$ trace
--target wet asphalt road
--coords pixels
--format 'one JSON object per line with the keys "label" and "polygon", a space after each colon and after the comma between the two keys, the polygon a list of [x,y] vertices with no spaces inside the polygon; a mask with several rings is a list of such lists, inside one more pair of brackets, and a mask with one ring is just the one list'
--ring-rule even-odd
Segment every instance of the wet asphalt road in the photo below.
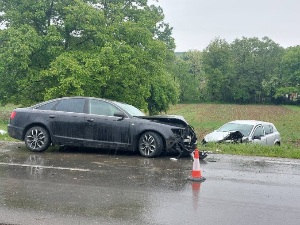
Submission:
{"label": "wet asphalt road", "polygon": [[172,161],[169,156],[152,159],[144,158],[137,154],[132,154],[100,150],[78,149],[64,149],[52,148],[43,153],[35,154],[26,149],[22,143],[14,143],[0,142],[0,223],[11,224],[182,224],[229,224],[233,225],[244,224],[248,225],[259,224],[300,224],[300,160],[222,155],[211,155],[201,163],[202,174],[207,180],[201,184],[187,181],[187,177],[191,174],[192,163],[189,158]]}

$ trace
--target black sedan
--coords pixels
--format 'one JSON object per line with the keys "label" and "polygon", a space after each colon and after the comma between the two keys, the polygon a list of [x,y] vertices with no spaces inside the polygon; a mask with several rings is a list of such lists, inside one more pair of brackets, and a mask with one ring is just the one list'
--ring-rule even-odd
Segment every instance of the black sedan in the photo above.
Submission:
{"label": "black sedan", "polygon": [[191,152],[196,148],[197,140],[194,130],[185,120],[182,116],[161,115],[159,116],[145,116],[139,109],[127,104],[103,99],[88,97],[68,97],[48,101],[26,108],[18,108],[12,111],[8,128],[8,134],[12,137],[16,139],[25,141],[27,148],[35,152],[40,152],[45,150],[51,145],[78,146],[135,151],[139,150],[142,155],[146,157],[157,157],[163,152],[178,152],[180,156]]}

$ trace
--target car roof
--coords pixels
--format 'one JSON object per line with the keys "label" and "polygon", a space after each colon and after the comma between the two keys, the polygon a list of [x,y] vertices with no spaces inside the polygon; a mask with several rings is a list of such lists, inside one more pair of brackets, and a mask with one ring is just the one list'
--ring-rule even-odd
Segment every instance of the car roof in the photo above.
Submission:
{"label": "car roof", "polygon": [[256,125],[260,124],[265,125],[273,125],[272,123],[263,121],[251,120],[237,120],[229,122],[230,123],[246,124],[251,125]]}
{"label": "car roof", "polygon": [[100,98],[94,97],[77,96],[76,96],[74,97],[63,97],[49,100],[42,102],[39,103],[32,106],[30,107],[32,108],[45,104],[50,102],[55,101],[66,99],[73,99],[77,98],[78,100],[78,98],[89,99],[96,99],[112,103],[120,103],[128,105],[126,104],[128,103],[124,103],[111,100],[107,99]]}
{"label": "car roof", "polygon": [[48,100],[51,101],[66,99],[71,99],[78,98],[91,99],[95,99],[111,102],[115,102],[115,101],[107,99],[100,98],[94,97],[77,96],[73,96],[75,97],[65,97]]}

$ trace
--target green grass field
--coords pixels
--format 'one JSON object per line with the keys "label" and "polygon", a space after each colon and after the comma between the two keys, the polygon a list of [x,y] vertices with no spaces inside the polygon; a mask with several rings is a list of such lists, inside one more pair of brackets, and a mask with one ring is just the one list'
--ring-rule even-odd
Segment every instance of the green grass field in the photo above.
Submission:
{"label": "green grass field", "polygon": [[[260,120],[274,123],[280,133],[282,138],[282,142],[280,147],[269,147],[257,145],[245,144],[238,145],[226,144],[209,144],[208,146],[204,147],[199,144],[198,148],[202,150],[206,150],[219,153],[237,154],[244,155],[270,156],[275,157],[300,158],[300,107],[294,106],[255,105],[214,104],[179,104],[175,106],[172,106],[168,112],[168,114],[179,115],[183,115],[190,124],[195,128],[199,142],[201,142],[202,138],[207,134],[223,125],[225,123],[233,120],[242,119]],[[7,131],[7,125],[11,111],[15,108],[14,104],[0,107],[0,130]],[[7,135],[0,135],[0,140],[5,140],[9,141],[14,140]]]}

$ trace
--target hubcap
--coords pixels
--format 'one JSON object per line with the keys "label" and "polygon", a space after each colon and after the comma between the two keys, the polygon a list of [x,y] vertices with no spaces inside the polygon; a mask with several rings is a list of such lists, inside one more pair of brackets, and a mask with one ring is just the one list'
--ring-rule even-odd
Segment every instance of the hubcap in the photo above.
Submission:
{"label": "hubcap", "polygon": [[45,141],[45,137],[44,133],[40,130],[35,129],[34,131],[33,129],[27,137],[27,142],[29,146],[33,149],[37,149],[42,147],[43,146]]}
{"label": "hubcap", "polygon": [[141,151],[145,154],[143,155],[149,155],[153,152],[154,152],[156,148],[155,144],[155,140],[153,136],[151,135],[144,135],[144,136],[141,143],[140,142],[140,147]]}

